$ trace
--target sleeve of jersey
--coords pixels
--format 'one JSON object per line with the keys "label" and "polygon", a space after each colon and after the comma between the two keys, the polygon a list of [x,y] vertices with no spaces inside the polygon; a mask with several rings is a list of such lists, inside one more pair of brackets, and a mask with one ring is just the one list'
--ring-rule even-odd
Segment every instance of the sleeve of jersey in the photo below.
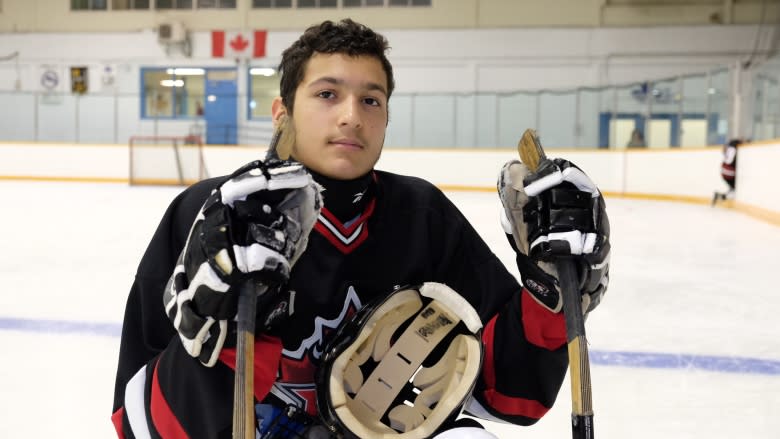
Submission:
{"label": "sleeve of jersey", "polygon": [[565,323],[563,314],[554,314],[540,305],[524,290],[519,294],[488,322],[483,331],[485,350],[482,376],[474,393],[476,403],[469,404],[468,411],[478,416],[491,418],[520,425],[531,425],[538,421],[552,406],[561,387],[568,365]]}
{"label": "sleeve of jersey", "polygon": [[[194,438],[232,438],[232,427],[233,386],[235,362],[235,349],[224,349],[220,356],[220,361],[213,368],[206,368],[187,354],[178,338],[174,338],[166,350],[141,368],[127,383],[123,405],[111,416],[119,439],[144,438],[177,439]],[[276,365],[281,354],[281,342],[276,338],[261,335],[255,341],[255,395],[257,399],[263,398],[269,391],[276,374]]]}
{"label": "sleeve of jersey", "polygon": [[435,230],[440,236],[433,246],[440,252],[433,257],[439,274],[435,279],[448,284],[468,300],[477,310],[485,323],[483,334],[485,353],[481,377],[476,386],[474,396],[467,410],[475,416],[523,425],[531,425],[540,419],[554,403],[565,375],[568,363],[566,348],[565,323],[563,315],[549,312],[529,296],[457,209],[445,201],[440,210],[447,213]]}
{"label": "sleeve of jersey", "polygon": [[126,303],[120,346],[112,414],[124,405],[126,384],[136,375],[137,371],[158,355],[164,350],[176,333],[165,312],[162,302],[162,294],[168,279],[172,272],[179,254],[184,245],[189,228],[200,206],[211,189],[208,185],[194,185],[183,192],[172,201],[161,220],[139,264],[137,272]]}
{"label": "sleeve of jersey", "polygon": [[147,247],[138,267],[126,304],[121,337],[118,366],[116,378],[113,411],[123,403],[125,386],[140,368],[164,350],[176,333],[166,314],[162,301],[162,295],[168,279],[173,271],[177,259],[186,238],[187,227],[186,222],[191,222],[196,212],[185,212],[193,209],[187,200],[191,199],[190,190],[181,193],[168,207]]}

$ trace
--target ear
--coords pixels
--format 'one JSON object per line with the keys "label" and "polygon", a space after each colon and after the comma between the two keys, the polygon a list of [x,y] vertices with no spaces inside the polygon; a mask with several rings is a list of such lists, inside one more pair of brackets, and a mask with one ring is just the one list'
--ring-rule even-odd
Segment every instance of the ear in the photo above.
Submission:
{"label": "ear", "polygon": [[278,128],[280,124],[282,119],[287,116],[288,112],[285,105],[283,104],[281,96],[276,96],[272,102],[272,119],[274,128]]}

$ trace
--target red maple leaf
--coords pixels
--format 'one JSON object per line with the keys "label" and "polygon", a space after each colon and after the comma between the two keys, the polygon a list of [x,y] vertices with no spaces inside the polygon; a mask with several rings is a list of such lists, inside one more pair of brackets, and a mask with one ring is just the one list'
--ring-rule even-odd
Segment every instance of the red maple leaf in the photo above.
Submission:
{"label": "red maple leaf", "polygon": [[249,46],[249,41],[243,38],[242,34],[238,34],[235,38],[229,41],[230,46],[234,51],[241,52]]}

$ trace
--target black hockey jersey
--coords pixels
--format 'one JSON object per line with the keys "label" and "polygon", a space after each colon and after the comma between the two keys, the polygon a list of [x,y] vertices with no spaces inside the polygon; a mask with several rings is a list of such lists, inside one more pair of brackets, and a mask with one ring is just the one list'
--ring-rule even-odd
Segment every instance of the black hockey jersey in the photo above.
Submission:
{"label": "black hockey jersey", "polygon": [[[479,313],[485,325],[483,336],[486,348],[483,370],[468,411],[480,417],[495,417],[521,425],[533,424],[552,406],[566,372],[565,327],[563,317],[539,306],[519,285],[459,211],[440,190],[424,180],[374,170],[371,197],[358,217],[344,225],[328,208],[327,199],[305,252],[291,272],[291,287],[296,291],[295,312],[274,335],[263,334],[256,337],[255,399],[276,407],[292,404],[311,414],[316,414],[314,373],[329,333],[364,304],[403,285],[437,282],[446,284],[467,299]],[[202,181],[183,191],[169,206],[142,259],[128,299],[123,326],[112,419],[120,437],[136,437],[138,431],[149,431],[152,437],[172,438],[195,437],[211,438],[231,436],[234,348],[224,348],[216,365],[208,369],[186,353],[162,306],[162,294],[196,215],[209,193],[223,181],[224,177]]]}
{"label": "black hockey jersey", "polygon": [[721,168],[721,177],[728,182],[732,182],[735,181],[737,161],[737,147],[742,142],[738,140],[733,140],[723,147],[723,158]]}

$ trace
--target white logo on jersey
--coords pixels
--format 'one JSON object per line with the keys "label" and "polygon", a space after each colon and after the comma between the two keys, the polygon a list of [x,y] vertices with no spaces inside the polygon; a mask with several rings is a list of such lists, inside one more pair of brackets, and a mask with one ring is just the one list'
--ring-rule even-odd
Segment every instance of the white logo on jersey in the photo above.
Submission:
{"label": "white logo on jersey", "polygon": [[316,415],[314,374],[315,368],[311,360],[321,358],[325,334],[334,330],[353,313],[363,307],[353,286],[349,286],[342,308],[338,316],[332,319],[326,319],[319,316],[315,317],[313,334],[303,340],[297,349],[293,350],[283,349],[277,380],[273,385],[270,392],[286,404],[294,406],[304,410],[311,415]]}
{"label": "white logo on jersey", "polygon": [[315,320],[314,330],[311,336],[303,340],[298,348],[294,350],[289,350],[283,349],[282,355],[299,360],[303,359],[307,351],[311,350],[313,358],[318,359],[322,353],[323,336],[327,329],[334,330],[344,321],[350,309],[355,310],[361,309],[362,305],[353,286],[349,287],[341,310],[338,316],[332,319],[327,319],[317,316]]}

